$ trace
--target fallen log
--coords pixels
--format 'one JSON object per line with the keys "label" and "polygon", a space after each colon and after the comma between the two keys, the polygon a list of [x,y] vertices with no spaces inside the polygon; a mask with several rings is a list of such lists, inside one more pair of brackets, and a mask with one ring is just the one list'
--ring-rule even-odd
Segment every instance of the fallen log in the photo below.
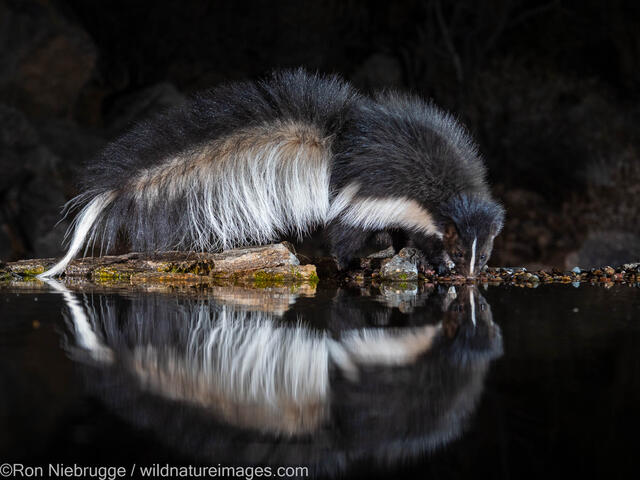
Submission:
{"label": "fallen log", "polygon": [[[80,258],[71,262],[63,272],[66,279],[81,278],[88,279],[100,283],[111,283],[150,284],[157,283],[223,285],[245,285],[255,287],[280,286],[285,284],[304,283],[317,283],[318,279],[314,265],[302,265],[287,242],[263,246],[235,249],[217,253],[161,252],[149,254],[137,253],[129,253],[124,255]],[[55,264],[56,260],[49,258],[22,260],[0,265],[0,280],[33,278],[42,273]]]}

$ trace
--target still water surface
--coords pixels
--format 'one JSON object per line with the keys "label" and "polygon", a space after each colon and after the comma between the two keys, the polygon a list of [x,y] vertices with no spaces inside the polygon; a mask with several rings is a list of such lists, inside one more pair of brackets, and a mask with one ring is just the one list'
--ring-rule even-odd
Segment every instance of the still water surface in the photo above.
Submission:
{"label": "still water surface", "polygon": [[245,290],[237,288],[148,293],[89,289],[78,294],[55,282],[46,287],[0,289],[0,460],[40,464],[51,462],[110,465],[169,463],[176,465],[307,465],[311,477],[520,478],[626,478],[636,474],[640,443],[640,289],[631,287],[545,286],[535,289],[496,287],[423,287],[400,291],[393,288],[343,288]]}

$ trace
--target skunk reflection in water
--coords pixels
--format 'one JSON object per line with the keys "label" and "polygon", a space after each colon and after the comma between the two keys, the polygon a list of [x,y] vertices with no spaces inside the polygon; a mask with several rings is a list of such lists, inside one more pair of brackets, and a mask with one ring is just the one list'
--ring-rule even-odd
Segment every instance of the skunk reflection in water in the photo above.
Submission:
{"label": "skunk reflection in water", "polygon": [[474,286],[424,295],[413,312],[403,313],[408,323],[401,328],[375,328],[370,319],[398,310],[375,301],[355,301],[353,296],[339,290],[327,306],[328,328],[311,325],[299,311],[295,322],[286,321],[280,314],[218,303],[213,299],[198,300],[157,295],[126,298],[115,296],[84,297],[84,303],[58,283],[50,283],[64,295],[68,306],[66,347],[70,356],[87,370],[87,388],[127,421],[155,433],[162,441],[199,460],[231,461],[240,464],[305,464],[328,473],[340,470],[356,459],[371,458],[390,462],[432,451],[460,435],[481,394],[490,361],[502,354],[500,328],[493,323],[490,307]]}

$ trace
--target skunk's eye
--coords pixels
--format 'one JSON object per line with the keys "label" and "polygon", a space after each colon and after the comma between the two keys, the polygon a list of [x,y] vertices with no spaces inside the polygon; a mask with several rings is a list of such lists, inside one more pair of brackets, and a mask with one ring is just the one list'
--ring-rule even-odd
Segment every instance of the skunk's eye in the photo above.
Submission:
{"label": "skunk's eye", "polygon": [[461,251],[457,251],[453,253],[454,257],[457,258],[461,258],[463,257],[463,253]]}
{"label": "skunk's eye", "polygon": [[479,258],[481,259],[479,260],[486,260],[487,256],[485,254],[481,254]]}

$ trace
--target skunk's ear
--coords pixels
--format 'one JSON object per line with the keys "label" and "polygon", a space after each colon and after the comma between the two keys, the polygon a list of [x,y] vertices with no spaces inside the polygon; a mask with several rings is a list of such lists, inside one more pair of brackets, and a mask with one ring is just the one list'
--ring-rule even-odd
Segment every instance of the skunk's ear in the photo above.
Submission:
{"label": "skunk's ear", "polygon": [[505,210],[500,204],[496,204],[495,208],[496,208],[493,219],[490,226],[490,233],[492,237],[496,237],[501,231],[503,227],[504,223]]}
{"label": "skunk's ear", "polygon": [[490,230],[491,236],[495,238],[501,231],[503,227],[503,222],[501,221],[493,221],[490,227]]}

